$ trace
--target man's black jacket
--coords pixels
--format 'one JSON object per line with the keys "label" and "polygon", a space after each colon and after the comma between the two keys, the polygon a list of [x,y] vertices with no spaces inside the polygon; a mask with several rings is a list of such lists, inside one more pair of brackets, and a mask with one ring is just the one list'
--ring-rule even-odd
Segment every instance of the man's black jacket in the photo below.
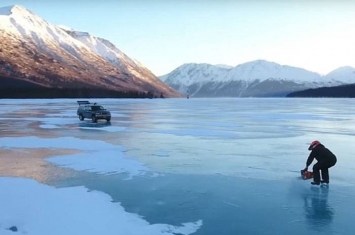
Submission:
{"label": "man's black jacket", "polygon": [[325,145],[319,144],[314,148],[313,148],[307,160],[307,164],[306,162],[307,167],[312,163],[315,158],[318,162],[328,165],[334,165],[337,161],[337,159],[335,155],[328,149],[323,146]]}

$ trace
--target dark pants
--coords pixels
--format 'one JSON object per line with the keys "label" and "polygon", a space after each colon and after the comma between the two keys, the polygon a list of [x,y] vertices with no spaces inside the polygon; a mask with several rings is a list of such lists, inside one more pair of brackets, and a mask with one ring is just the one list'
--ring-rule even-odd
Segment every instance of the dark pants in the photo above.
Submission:
{"label": "dark pants", "polygon": [[322,180],[324,181],[328,183],[329,183],[329,173],[328,169],[335,165],[335,163],[317,162],[313,167],[313,172],[314,182],[320,182],[320,172],[321,170]]}

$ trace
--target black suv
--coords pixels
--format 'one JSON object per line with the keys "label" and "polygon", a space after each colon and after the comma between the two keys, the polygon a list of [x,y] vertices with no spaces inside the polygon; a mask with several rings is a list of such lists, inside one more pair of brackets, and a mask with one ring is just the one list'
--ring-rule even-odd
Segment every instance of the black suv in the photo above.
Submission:
{"label": "black suv", "polygon": [[88,101],[77,101],[77,102],[79,105],[77,112],[77,114],[80,120],[82,121],[86,118],[90,118],[92,121],[93,122],[97,122],[98,119],[106,119],[107,122],[110,122],[111,118],[111,113],[102,106],[96,103],[91,103]]}

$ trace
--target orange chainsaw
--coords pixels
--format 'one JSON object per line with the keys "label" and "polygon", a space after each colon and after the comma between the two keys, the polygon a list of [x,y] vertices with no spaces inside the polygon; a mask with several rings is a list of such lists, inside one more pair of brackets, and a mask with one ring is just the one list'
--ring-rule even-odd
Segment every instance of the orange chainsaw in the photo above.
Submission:
{"label": "orange chainsaw", "polygon": [[306,180],[309,179],[313,178],[313,172],[312,172],[305,170],[301,170],[301,175],[302,179]]}

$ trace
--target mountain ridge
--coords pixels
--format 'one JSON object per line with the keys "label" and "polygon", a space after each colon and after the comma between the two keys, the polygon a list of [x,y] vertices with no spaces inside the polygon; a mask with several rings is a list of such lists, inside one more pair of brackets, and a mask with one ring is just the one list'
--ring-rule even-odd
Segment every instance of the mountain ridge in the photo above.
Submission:
{"label": "mountain ridge", "polygon": [[[126,91],[152,92],[158,95],[162,94],[166,97],[182,97],[179,93],[158,79],[154,74],[141,64],[130,58],[122,52],[112,43],[105,39],[92,36],[88,33],[80,35],[80,40],[74,35],[60,27],[49,23],[45,20],[23,7],[18,5],[11,6],[0,8],[0,39],[2,43],[0,47],[0,76],[26,81],[43,87],[72,88],[93,88]],[[111,48],[111,58],[100,52],[94,43],[99,43],[105,49]]]}
{"label": "mountain ridge", "polygon": [[[251,96],[255,97],[276,96],[285,96],[289,93],[297,91],[325,86],[334,86],[355,83],[355,68],[347,66],[335,70],[328,74],[323,76],[318,73],[309,71],[305,69],[286,65],[281,65],[274,62],[263,60],[256,60],[241,64],[231,68],[223,68],[219,65],[217,66],[204,63],[198,64],[194,63],[184,64],[175,69],[170,73],[159,77],[166,83],[182,93],[197,97],[214,97],[225,96],[240,97]],[[223,96],[222,91],[226,92]],[[344,75],[343,79],[340,75]]]}

